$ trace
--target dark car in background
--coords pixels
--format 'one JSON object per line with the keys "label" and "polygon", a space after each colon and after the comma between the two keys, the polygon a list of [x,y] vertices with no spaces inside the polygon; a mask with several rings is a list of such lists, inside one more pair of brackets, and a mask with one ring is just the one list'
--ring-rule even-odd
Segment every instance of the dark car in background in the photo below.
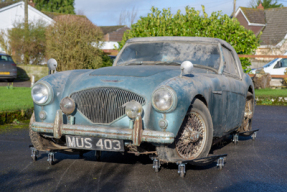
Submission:
{"label": "dark car in background", "polygon": [[13,82],[17,77],[17,67],[15,63],[10,55],[4,53],[0,53],[0,79],[5,79],[9,82]]}

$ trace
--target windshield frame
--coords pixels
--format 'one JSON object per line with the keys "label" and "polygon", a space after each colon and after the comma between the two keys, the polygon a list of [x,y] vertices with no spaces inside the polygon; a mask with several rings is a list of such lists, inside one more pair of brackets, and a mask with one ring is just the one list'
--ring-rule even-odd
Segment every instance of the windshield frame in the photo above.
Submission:
{"label": "windshield frame", "polygon": [[[113,66],[128,66],[126,65],[117,65],[119,59],[124,49],[128,46],[134,44],[139,44],[156,43],[192,43],[196,44],[211,45],[216,45],[218,49],[218,51],[220,55],[220,60],[218,69],[209,67],[207,66],[201,65],[198,67],[199,65],[194,65],[194,67],[203,68],[210,70],[212,70],[218,74],[221,68],[222,68],[223,63],[223,59],[220,43],[216,42],[212,43],[211,42],[197,41],[183,41],[177,40],[173,41],[173,40],[158,41],[154,40],[156,41],[145,41],[147,42],[142,41],[138,42],[134,42],[126,43],[117,56],[113,63]],[[177,65],[180,66],[180,65],[181,64]],[[156,65],[158,64],[153,64]],[[174,66],[176,66],[175,64]]]}

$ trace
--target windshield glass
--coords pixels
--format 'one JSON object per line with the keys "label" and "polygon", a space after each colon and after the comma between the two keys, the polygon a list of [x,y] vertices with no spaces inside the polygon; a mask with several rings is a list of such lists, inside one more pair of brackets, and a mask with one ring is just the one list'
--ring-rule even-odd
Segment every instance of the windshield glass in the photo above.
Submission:
{"label": "windshield glass", "polygon": [[180,65],[184,61],[190,61],[196,65],[200,65],[217,69],[219,68],[220,60],[220,55],[219,50],[217,44],[202,44],[190,42],[156,42],[152,43],[136,43],[128,45],[123,51],[118,60],[116,64],[117,65],[149,64],[176,64]]}
{"label": "windshield glass", "polygon": [[277,60],[277,58],[275,59],[263,66],[263,68],[268,67],[272,64]]}

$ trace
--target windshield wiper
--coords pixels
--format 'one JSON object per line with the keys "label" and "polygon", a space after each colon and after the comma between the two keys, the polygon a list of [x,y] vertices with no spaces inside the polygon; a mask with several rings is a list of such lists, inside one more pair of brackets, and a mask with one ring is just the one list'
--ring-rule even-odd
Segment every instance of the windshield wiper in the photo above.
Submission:
{"label": "windshield wiper", "polygon": [[167,62],[159,61],[154,63],[156,65],[177,65],[177,66],[182,64],[178,62]]}

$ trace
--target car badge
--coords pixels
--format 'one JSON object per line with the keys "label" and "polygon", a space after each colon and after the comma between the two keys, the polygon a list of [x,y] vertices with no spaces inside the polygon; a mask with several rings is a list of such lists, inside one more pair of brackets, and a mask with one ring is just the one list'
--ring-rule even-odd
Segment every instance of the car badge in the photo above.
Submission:
{"label": "car badge", "polygon": [[122,82],[124,80],[100,80],[103,82],[114,82],[112,83]]}

